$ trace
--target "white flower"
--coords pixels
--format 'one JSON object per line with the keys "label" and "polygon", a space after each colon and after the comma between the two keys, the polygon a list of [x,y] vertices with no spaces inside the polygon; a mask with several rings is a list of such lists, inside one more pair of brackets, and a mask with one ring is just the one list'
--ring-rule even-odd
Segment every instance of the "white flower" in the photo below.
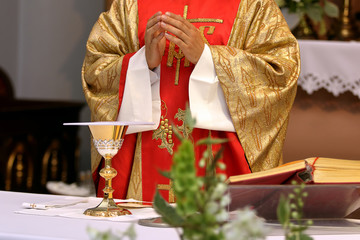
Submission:
{"label": "white flower", "polygon": [[218,183],[215,188],[211,196],[211,199],[214,200],[220,199],[224,195],[227,190],[227,184],[223,183]]}
{"label": "white flower", "polygon": [[216,213],[216,218],[217,222],[224,222],[228,220],[229,219],[229,215],[227,211],[224,209],[222,209],[217,215]]}
{"label": "white flower", "polygon": [[207,203],[206,206],[206,211],[212,215],[216,214],[220,209],[220,207],[218,203],[211,201]]}
{"label": "white flower", "polygon": [[227,240],[236,240],[265,239],[266,235],[266,230],[265,225],[263,219],[256,216],[255,211],[251,209],[247,207],[242,210],[238,210],[237,213],[236,218],[232,221],[224,225],[223,230],[224,235]]}
{"label": "white flower", "polygon": [[220,206],[222,207],[226,207],[230,204],[231,200],[230,195],[228,194],[224,195],[220,200]]}

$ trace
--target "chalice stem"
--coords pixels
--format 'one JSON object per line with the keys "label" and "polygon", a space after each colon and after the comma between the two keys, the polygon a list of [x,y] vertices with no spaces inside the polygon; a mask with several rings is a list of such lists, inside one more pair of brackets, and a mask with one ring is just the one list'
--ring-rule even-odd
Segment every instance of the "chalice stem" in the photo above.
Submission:
{"label": "chalice stem", "polygon": [[109,199],[107,200],[113,199],[113,194],[114,190],[112,187],[112,179],[117,175],[117,171],[113,168],[112,169],[111,160],[113,158],[106,156],[105,159],[105,167],[100,171],[100,175],[105,179],[105,188],[103,189],[104,195],[104,199]]}
{"label": "chalice stem", "polygon": [[109,217],[131,214],[129,211],[125,210],[120,207],[118,207],[113,198],[113,194],[114,190],[112,187],[112,179],[117,175],[117,171],[113,168],[112,169],[111,163],[112,155],[106,155],[104,156],[105,162],[105,166],[100,171],[100,176],[104,178],[105,180],[105,188],[103,189],[104,195],[102,202],[96,207],[94,208],[88,209],[83,213],[86,215],[94,216]]}

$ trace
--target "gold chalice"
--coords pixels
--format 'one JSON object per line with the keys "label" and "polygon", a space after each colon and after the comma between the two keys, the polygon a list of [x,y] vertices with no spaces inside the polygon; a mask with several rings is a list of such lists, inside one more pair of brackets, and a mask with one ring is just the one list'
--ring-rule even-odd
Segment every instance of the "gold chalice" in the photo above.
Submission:
{"label": "gold chalice", "polygon": [[104,168],[100,169],[100,176],[105,179],[105,188],[103,189],[104,195],[103,199],[100,204],[96,207],[85,210],[84,215],[102,217],[112,217],[131,214],[129,211],[118,206],[113,199],[113,194],[114,190],[112,187],[112,179],[117,175],[117,171],[112,167],[111,162],[112,158],[117,154],[123,143],[125,135],[129,125],[148,125],[154,123],[140,122],[90,122],[86,123],[66,123],[63,125],[88,125],[88,126],[93,137],[93,142],[95,147],[99,153],[105,160]]}

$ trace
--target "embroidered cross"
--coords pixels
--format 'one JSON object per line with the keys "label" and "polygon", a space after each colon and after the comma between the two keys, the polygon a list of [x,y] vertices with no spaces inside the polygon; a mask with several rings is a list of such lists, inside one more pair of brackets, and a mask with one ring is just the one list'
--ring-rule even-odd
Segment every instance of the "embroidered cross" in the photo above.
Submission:
{"label": "embroidered cross", "polygon": [[169,191],[169,203],[174,203],[175,201],[175,196],[172,186],[173,182],[171,179],[168,185],[166,184],[158,184],[157,186],[158,190],[165,190]]}
{"label": "embroidered cross", "polygon": [[[175,51],[175,44],[172,42],[170,42],[168,56],[167,62],[167,66],[170,67],[173,65],[173,61],[175,57],[177,60],[176,66],[175,81],[174,85],[178,85],[179,81],[179,75],[181,59],[185,56],[184,55],[181,50]],[[183,14],[183,18],[188,20],[191,23],[207,23],[205,22],[214,23],[223,23],[222,19],[200,18],[191,19],[187,19],[188,7],[188,5],[185,5]],[[199,30],[205,43],[209,44],[206,38],[204,33],[206,28],[210,28],[209,29],[207,33],[209,35],[213,34],[214,30],[215,30],[215,26],[200,26]],[[190,66],[190,62],[185,58],[184,63],[184,67],[188,67]]]}

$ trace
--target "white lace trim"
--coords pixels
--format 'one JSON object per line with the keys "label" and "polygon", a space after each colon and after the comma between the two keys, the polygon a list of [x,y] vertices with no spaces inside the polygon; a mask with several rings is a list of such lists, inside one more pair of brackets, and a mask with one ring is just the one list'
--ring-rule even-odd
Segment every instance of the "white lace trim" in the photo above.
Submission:
{"label": "white lace trim", "polygon": [[345,92],[350,92],[355,96],[360,97],[360,69],[359,65],[360,59],[360,42],[309,40],[298,40],[300,49],[301,65],[301,72],[298,81],[298,85],[302,87],[309,95],[322,88],[325,89],[336,97]]}
{"label": "white lace trim", "polygon": [[322,78],[312,73],[308,73],[299,77],[298,81],[298,85],[309,94],[311,94],[318,90],[322,88],[333,94],[336,97],[345,92],[349,91],[360,99],[360,77],[352,82],[346,81],[339,76],[334,75],[327,79]]}

